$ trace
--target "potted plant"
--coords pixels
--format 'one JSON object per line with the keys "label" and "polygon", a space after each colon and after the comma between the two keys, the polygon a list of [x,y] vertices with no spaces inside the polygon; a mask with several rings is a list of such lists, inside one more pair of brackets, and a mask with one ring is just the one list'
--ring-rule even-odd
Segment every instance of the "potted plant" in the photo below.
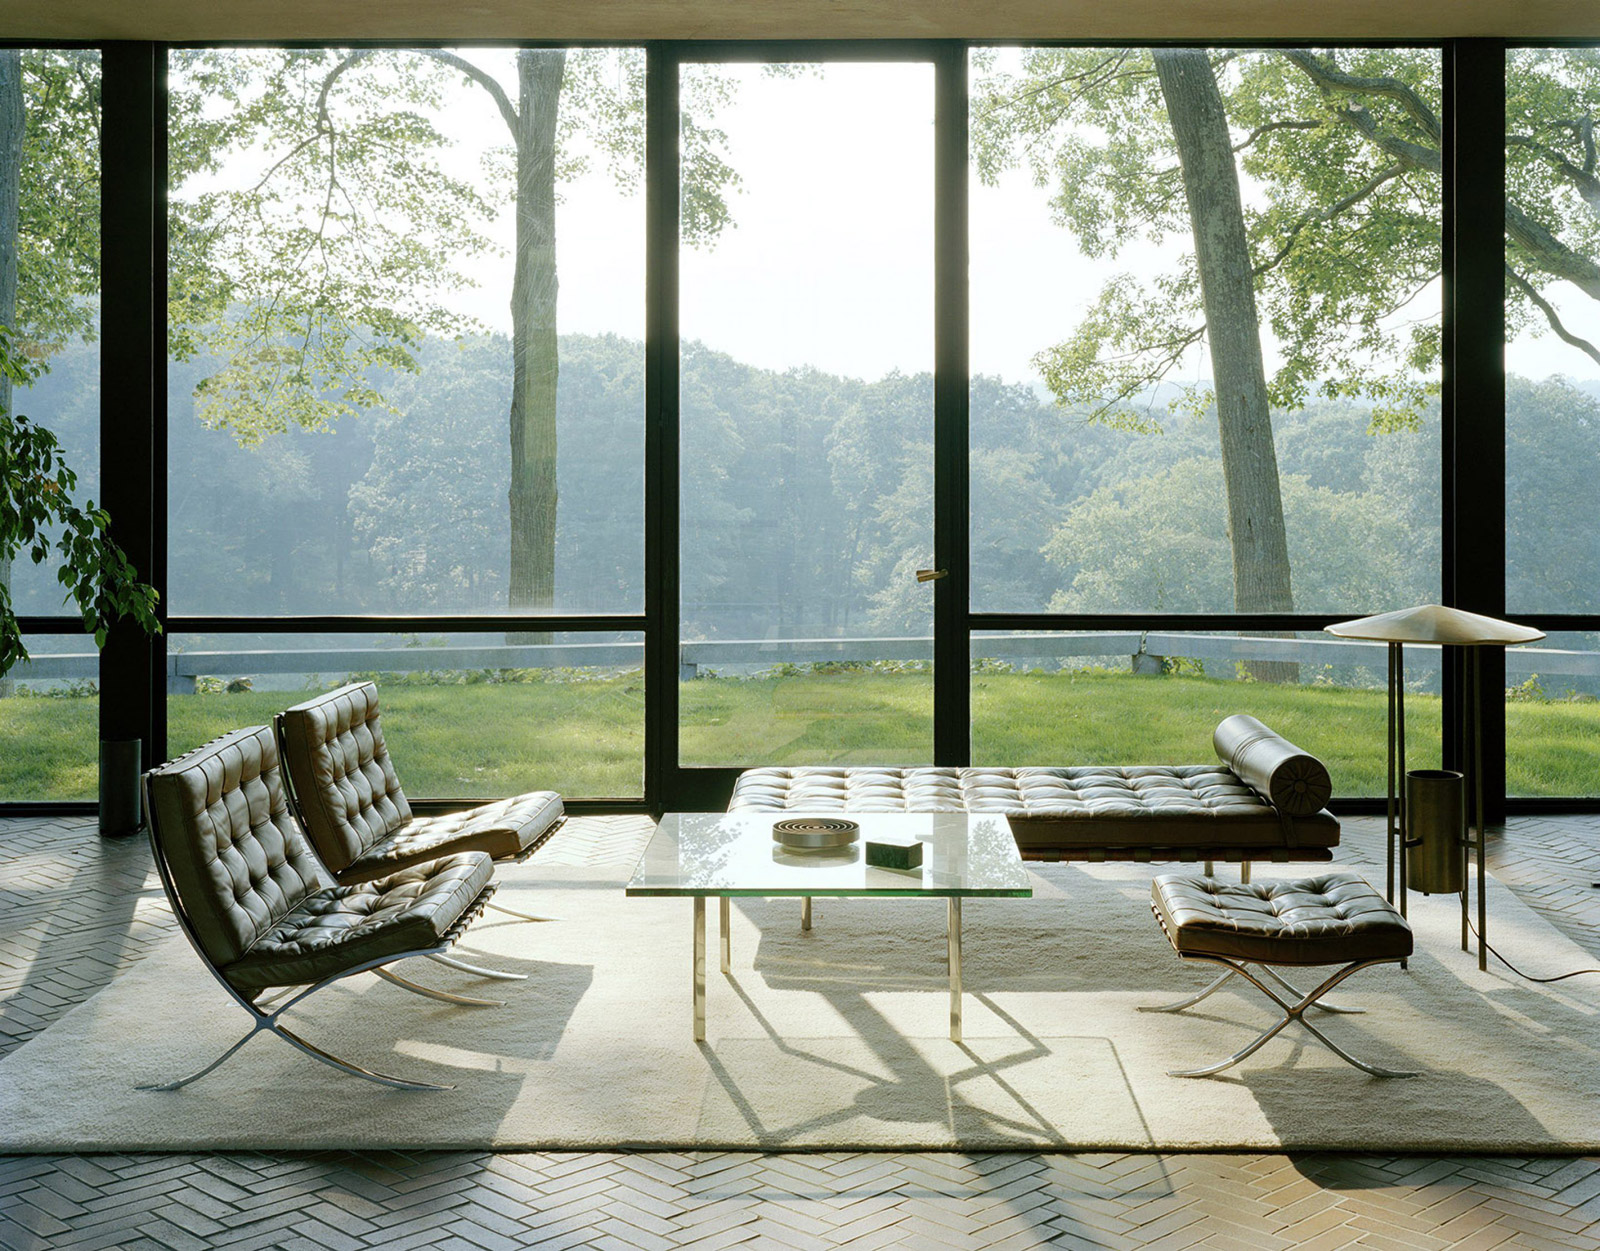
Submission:
{"label": "potted plant", "polygon": [[[141,581],[125,553],[107,534],[111,517],[91,501],[76,500],[77,480],[53,434],[27,417],[0,408],[0,572],[7,572],[18,555],[26,552],[35,563],[43,562],[53,548],[61,556],[59,579],[81,614],[85,630],[103,647],[109,629],[122,618],[129,618],[148,633],[159,633],[155,590]],[[106,748],[118,745],[102,743],[101,828],[108,832],[107,811],[125,815],[112,823],[137,827],[138,741],[133,742],[131,756],[124,745],[120,755],[134,763],[108,777]],[[8,577],[0,576],[0,679],[29,657],[14,608]],[[26,384],[32,380],[28,369],[12,350],[8,331],[0,326],[0,374],[6,384]],[[131,784],[133,794],[106,795],[107,786],[127,792]]]}

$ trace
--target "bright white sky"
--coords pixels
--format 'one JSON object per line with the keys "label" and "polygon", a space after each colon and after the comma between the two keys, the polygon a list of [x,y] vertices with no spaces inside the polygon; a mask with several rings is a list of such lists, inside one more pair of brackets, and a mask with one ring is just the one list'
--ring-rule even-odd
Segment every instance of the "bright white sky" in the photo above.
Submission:
{"label": "bright white sky", "polygon": [[[727,130],[727,159],[743,181],[730,198],[733,224],[711,248],[683,252],[680,277],[682,334],[751,364],[780,370],[800,365],[867,379],[933,368],[932,254],[933,72],[930,64],[832,64],[791,77],[772,77],[756,66],[697,67],[685,72],[721,74],[736,83],[735,104],[709,119]],[[1017,171],[995,189],[974,185],[971,194],[971,361],[974,372],[1036,382],[1031,356],[1066,337],[1108,276],[1120,269],[1146,275],[1170,264],[1184,240],[1128,249],[1113,263],[1080,257],[1070,233],[1050,223],[1046,192]],[[559,318],[562,332],[644,334],[644,200],[642,190],[624,196],[602,167],[566,185],[558,215]],[[444,123],[458,143],[452,164],[463,175],[477,169],[487,148],[507,141],[504,125],[483,90],[464,84]],[[509,330],[511,213],[503,212],[497,224],[506,253],[472,260],[466,267],[480,285],[460,295],[460,307],[496,329]],[[1588,358],[1549,336],[1522,338],[1508,348],[1508,367],[1529,376],[1600,377]],[[509,51],[472,50],[463,54],[492,72],[514,93],[515,76]],[[1600,316],[1584,296],[1563,302],[1574,331],[1600,338]],[[1195,352],[1177,382],[1209,375],[1203,352]],[[1265,341],[1269,370],[1276,354]]]}

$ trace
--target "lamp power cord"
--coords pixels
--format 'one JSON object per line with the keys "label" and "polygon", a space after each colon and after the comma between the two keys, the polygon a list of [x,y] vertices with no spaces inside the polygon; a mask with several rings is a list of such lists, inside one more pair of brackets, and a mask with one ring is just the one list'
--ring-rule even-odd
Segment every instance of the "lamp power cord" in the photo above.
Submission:
{"label": "lamp power cord", "polygon": [[1552,976],[1545,977],[1530,975],[1517,968],[1492,945],[1487,943],[1469,918],[1468,925],[1471,932],[1495,958],[1515,975],[1533,983],[1549,984],[1580,976],[1592,974],[1600,974],[1600,968],[1583,968]]}

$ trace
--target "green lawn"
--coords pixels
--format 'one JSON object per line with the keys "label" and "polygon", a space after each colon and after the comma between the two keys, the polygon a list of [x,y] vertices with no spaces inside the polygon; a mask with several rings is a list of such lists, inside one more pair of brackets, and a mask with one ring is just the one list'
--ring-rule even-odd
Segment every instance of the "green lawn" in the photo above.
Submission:
{"label": "green lawn", "polygon": [[[979,764],[1181,763],[1211,759],[1210,731],[1224,715],[1248,711],[1329,763],[1338,795],[1381,795],[1384,785],[1385,703],[1382,691],[1244,684],[1192,677],[1086,671],[1074,673],[979,673],[973,679],[973,760]],[[636,674],[585,681],[383,687],[386,736],[410,795],[493,796],[546,786],[571,796],[628,796],[642,793],[643,686]],[[931,684],[926,673],[844,672],[744,680],[702,679],[682,685],[683,760],[691,764],[921,763],[930,758]],[[97,701],[93,697],[0,700],[0,799],[93,799],[96,773]],[[1509,786],[1518,795],[1592,795],[1600,793],[1600,701],[1508,704]],[[172,697],[169,701],[169,734],[174,755],[238,725],[266,724],[274,712],[302,697],[286,691]],[[1412,768],[1438,765],[1439,700],[1414,695],[1407,700]]]}

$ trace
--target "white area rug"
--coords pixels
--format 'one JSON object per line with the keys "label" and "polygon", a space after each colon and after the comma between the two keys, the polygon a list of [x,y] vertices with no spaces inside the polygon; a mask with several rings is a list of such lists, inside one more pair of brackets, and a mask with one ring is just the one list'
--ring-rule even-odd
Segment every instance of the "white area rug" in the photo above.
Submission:
{"label": "white area rug", "polygon": [[[1253,988],[1222,992],[1182,1016],[1137,1014],[1137,1005],[1170,1002],[1209,980],[1209,967],[1179,965],[1147,910],[1149,870],[1131,866],[1038,866],[1034,900],[970,901],[965,908],[966,1044],[947,1039],[943,900],[817,900],[815,930],[800,932],[797,900],[735,900],[732,978],[716,972],[716,905],[708,910],[708,1041],[691,1041],[689,900],[626,899],[619,881],[531,864],[502,870],[504,903],[566,918],[558,923],[479,922],[463,946],[498,967],[531,974],[528,983],[490,983],[420,960],[407,973],[431,985],[510,1000],[500,1010],[441,1006],[364,975],[309,999],[290,1028],[353,1062],[457,1087],[448,1093],[396,1093],[330,1070],[273,1038],[258,1037],[215,1073],[176,1093],[136,1092],[135,1083],[168,1080],[199,1067],[242,1034],[248,1023],[177,937],[0,1064],[0,1150],[296,1148],[1018,1148],[1365,1148],[1379,1150],[1600,1150],[1600,977],[1540,987],[1491,971],[1460,951],[1455,899],[1414,902],[1419,951],[1408,972],[1390,966],[1359,973],[1337,992],[1368,1015],[1321,1018],[1330,1034],[1367,1060],[1424,1074],[1408,1080],[1377,1080],[1345,1065],[1292,1027],[1239,1067],[1211,1080],[1170,1079],[1165,1072],[1231,1054],[1271,1019]],[[1496,884],[1489,899],[1493,941],[1534,973],[1595,963]]]}

